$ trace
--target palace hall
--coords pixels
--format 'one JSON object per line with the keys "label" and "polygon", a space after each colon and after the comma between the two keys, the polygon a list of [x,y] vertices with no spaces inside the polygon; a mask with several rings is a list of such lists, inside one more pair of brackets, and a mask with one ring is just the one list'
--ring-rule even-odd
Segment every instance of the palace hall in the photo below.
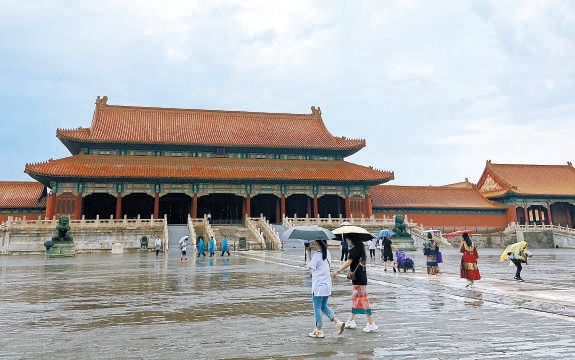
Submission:
{"label": "palace hall", "polygon": [[293,114],[144,107],[110,105],[106,96],[96,100],[92,122],[90,128],[58,129],[55,135],[71,153],[69,157],[26,165],[24,172],[50,190],[46,202],[46,218],[67,214],[73,219],[116,218],[167,218],[169,224],[185,224],[189,216],[196,218],[208,214],[215,223],[240,223],[245,216],[263,216],[272,223],[280,223],[283,216],[298,217],[330,217],[371,216],[370,187],[390,181],[395,177],[393,173],[351,163],[343,160],[365,147],[365,140],[332,136],[325,126],[320,109],[312,106],[310,114]]}
{"label": "palace hall", "polygon": [[52,218],[67,214],[73,219],[167,218],[167,224],[185,224],[188,218],[202,218],[208,214],[215,224],[242,223],[245,217],[263,217],[271,223],[280,224],[283,218],[385,218],[400,214],[422,226],[449,229],[481,228],[488,230],[503,229],[510,224],[525,225],[554,225],[573,228],[575,224],[575,170],[571,162],[564,165],[495,164],[488,160],[477,185],[468,181],[442,186],[403,186],[386,184],[394,179],[394,173],[352,163],[344,160],[367,146],[365,140],[334,136],[328,131],[319,107],[312,106],[310,113],[302,114],[186,109],[114,105],[105,96],[97,98],[90,128],[56,129],[56,136],[71,153],[68,157],[25,165],[24,171],[35,181],[24,182],[0,181],[0,222],[10,218]]}

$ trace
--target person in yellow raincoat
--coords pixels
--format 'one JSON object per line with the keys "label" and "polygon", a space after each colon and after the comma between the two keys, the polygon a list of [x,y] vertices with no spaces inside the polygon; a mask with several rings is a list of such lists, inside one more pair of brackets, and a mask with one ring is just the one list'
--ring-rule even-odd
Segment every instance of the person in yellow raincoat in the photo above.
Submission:
{"label": "person in yellow raincoat", "polygon": [[525,241],[521,241],[510,245],[505,249],[500,258],[501,261],[508,259],[516,266],[516,273],[513,279],[520,281],[524,281],[521,277],[522,263],[527,263],[527,259],[530,254],[527,250],[528,245]]}

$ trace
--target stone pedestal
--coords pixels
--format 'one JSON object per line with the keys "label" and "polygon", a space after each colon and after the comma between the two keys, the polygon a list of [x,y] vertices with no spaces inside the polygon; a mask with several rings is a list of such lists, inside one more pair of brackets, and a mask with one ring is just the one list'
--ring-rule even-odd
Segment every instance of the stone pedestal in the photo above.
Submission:
{"label": "stone pedestal", "polygon": [[50,258],[73,257],[75,256],[75,247],[73,242],[55,242],[46,252],[46,256]]}
{"label": "stone pedestal", "polygon": [[113,244],[112,245],[112,254],[122,254],[123,252],[123,247],[122,243],[115,243]]}
{"label": "stone pedestal", "polygon": [[414,244],[414,239],[412,238],[408,238],[402,237],[404,238],[398,237],[399,238],[393,237],[392,236],[392,241],[394,246],[399,250],[404,251],[412,251],[416,250],[416,248]]}

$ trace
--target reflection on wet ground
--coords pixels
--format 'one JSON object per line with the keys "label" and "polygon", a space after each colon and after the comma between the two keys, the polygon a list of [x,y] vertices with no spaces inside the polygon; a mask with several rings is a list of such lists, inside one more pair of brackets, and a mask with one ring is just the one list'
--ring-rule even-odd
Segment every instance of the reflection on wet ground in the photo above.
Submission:
{"label": "reflection on wet ground", "polygon": [[[0,256],[0,359],[38,358],[62,359],[157,358],[304,359],[325,357],[338,358],[465,359],[536,358],[569,358],[575,347],[572,335],[575,319],[568,310],[575,307],[572,297],[575,271],[575,251],[563,249],[537,250],[524,271],[525,283],[511,281],[515,269],[499,262],[499,250],[487,249],[480,251],[479,268],[484,278],[471,290],[464,288],[465,281],[458,278],[459,254],[455,249],[444,249],[443,275],[430,279],[425,273],[423,256],[418,252],[407,253],[415,262],[417,271],[404,273],[384,272],[379,260],[372,260],[368,267],[370,282],[368,286],[378,332],[366,334],[361,331],[366,318],[357,317],[359,330],[347,330],[339,337],[325,319],[326,339],[313,339],[306,336],[314,324],[310,288],[303,265],[303,249],[289,249],[281,252],[238,252],[229,257],[191,258],[188,264],[179,264],[179,253],[173,252],[156,257],[154,253],[94,254],[61,259],[45,259],[40,256]],[[342,277],[334,281],[334,291],[329,303],[340,318],[346,319],[350,310],[350,283]],[[340,266],[338,250],[332,248],[334,268]],[[538,304],[541,308],[532,306],[521,307],[521,303]],[[544,294],[546,288],[555,290]]]}

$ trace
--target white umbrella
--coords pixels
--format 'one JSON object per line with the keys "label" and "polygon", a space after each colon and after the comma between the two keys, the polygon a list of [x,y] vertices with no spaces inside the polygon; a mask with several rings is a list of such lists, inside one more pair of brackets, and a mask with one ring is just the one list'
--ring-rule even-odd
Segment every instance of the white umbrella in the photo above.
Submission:
{"label": "white umbrella", "polygon": [[366,241],[372,239],[374,236],[370,232],[363,228],[357,226],[349,225],[345,225],[335,229],[331,232],[339,237],[337,238],[343,239],[346,237],[359,239],[362,241]]}

